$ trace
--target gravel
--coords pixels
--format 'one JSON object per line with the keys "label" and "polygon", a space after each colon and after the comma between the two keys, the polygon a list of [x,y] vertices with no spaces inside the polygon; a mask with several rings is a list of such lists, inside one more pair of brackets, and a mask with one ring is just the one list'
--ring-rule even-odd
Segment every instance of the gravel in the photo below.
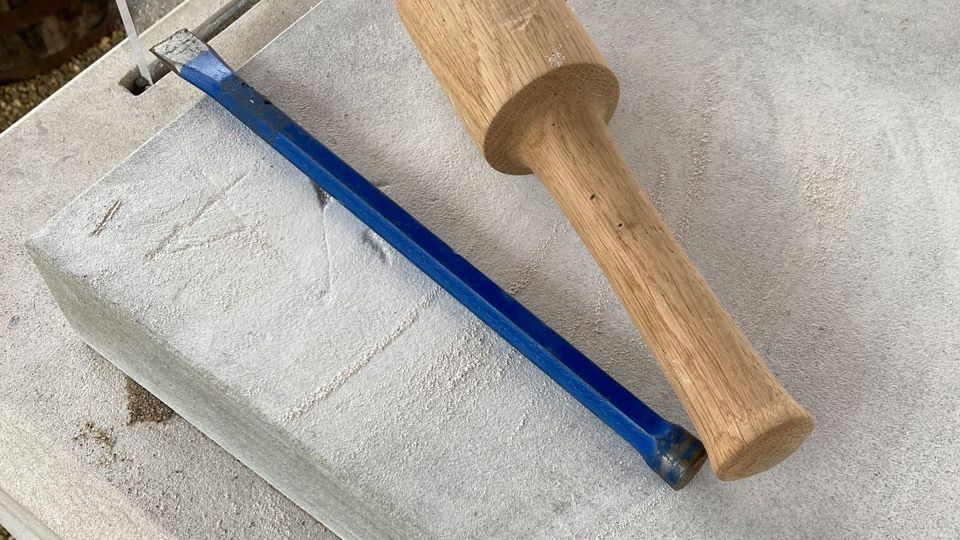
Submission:
{"label": "gravel", "polygon": [[[27,80],[0,86],[0,132],[3,131],[92,63],[125,38],[124,32],[118,28],[109,36],[104,38],[97,44],[55,69]],[[133,17],[139,30],[143,31],[185,0],[128,0]],[[0,540],[7,540],[1,534]]]}
{"label": "gravel", "polygon": [[69,60],[59,67],[30,79],[0,86],[0,133],[77,75],[84,69],[122,40],[125,36],[122,30],[118,29],[103,38],[96,44],[77,56]]}

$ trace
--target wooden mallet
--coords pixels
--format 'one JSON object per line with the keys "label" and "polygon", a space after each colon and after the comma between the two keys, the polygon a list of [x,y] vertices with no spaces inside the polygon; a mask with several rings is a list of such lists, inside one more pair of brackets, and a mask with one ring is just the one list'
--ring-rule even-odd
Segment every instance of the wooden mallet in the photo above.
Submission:
{"label": "wooden mallet", "polygon": [[767,470],[797,449],[813,428],[812,418],[778,383],[667,228],[624,159],[606,127],[620,96],[616,77],[564,0],[397,0],[400,17],[491,166],[507,174],[538,174],[600,265],[692,419],[704,443],[717,477],[727,480],[742,478]]}

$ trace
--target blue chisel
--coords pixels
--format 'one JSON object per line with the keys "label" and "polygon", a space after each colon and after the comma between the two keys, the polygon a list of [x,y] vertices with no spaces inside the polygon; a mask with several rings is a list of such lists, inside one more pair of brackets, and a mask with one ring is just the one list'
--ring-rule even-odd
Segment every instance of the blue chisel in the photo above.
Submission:
{"label": "blue chisel", "polygon": [[698,439],[683,428],[665,420],[544,323],[366,179],[319,142],[268,100],[242,80],[208,45],[187,30],[181,30],[153,48],[152,52],[180,76],[214,99],[409,260],[424,272],[634,447],[653,470],[674,489],[681,489],[696,474],[706,458],[704,447]]}

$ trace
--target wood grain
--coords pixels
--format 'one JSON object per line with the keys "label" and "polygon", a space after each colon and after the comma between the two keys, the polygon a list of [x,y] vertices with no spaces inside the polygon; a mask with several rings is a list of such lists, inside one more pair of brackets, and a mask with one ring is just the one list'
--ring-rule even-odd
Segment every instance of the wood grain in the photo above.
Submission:
{"label": "wood grain", "polygon": [[616,78],[566,3],[561,0],[397,0],[401,19],[489,162],[498,169],[511,174],[537,173],[600,265],[692,419],[706,447],[715,473],[723,480],[742,478],[766,470],[791,454],[812,431],[812,419],[779,384],[726,311],[663,222],[605,127],[620,97]]}

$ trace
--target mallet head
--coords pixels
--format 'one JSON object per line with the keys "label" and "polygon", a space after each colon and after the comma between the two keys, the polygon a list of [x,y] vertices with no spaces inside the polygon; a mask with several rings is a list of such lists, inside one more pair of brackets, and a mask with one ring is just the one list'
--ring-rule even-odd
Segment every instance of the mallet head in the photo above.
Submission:
{"label": "mallet head", "polygon": [[507,0],[470,0],[459,2],[444,0],[398,0],[397,5],[401,19],[488,161],[495,168],[508,174],[529,174],[530,170],[520,154],[532,118],[566,100],[578,100],[596,107],[607,121],[612,116],[619,98],[619,84],[589,36],[564,0],[538,0],[534,2],[514,2]]}

